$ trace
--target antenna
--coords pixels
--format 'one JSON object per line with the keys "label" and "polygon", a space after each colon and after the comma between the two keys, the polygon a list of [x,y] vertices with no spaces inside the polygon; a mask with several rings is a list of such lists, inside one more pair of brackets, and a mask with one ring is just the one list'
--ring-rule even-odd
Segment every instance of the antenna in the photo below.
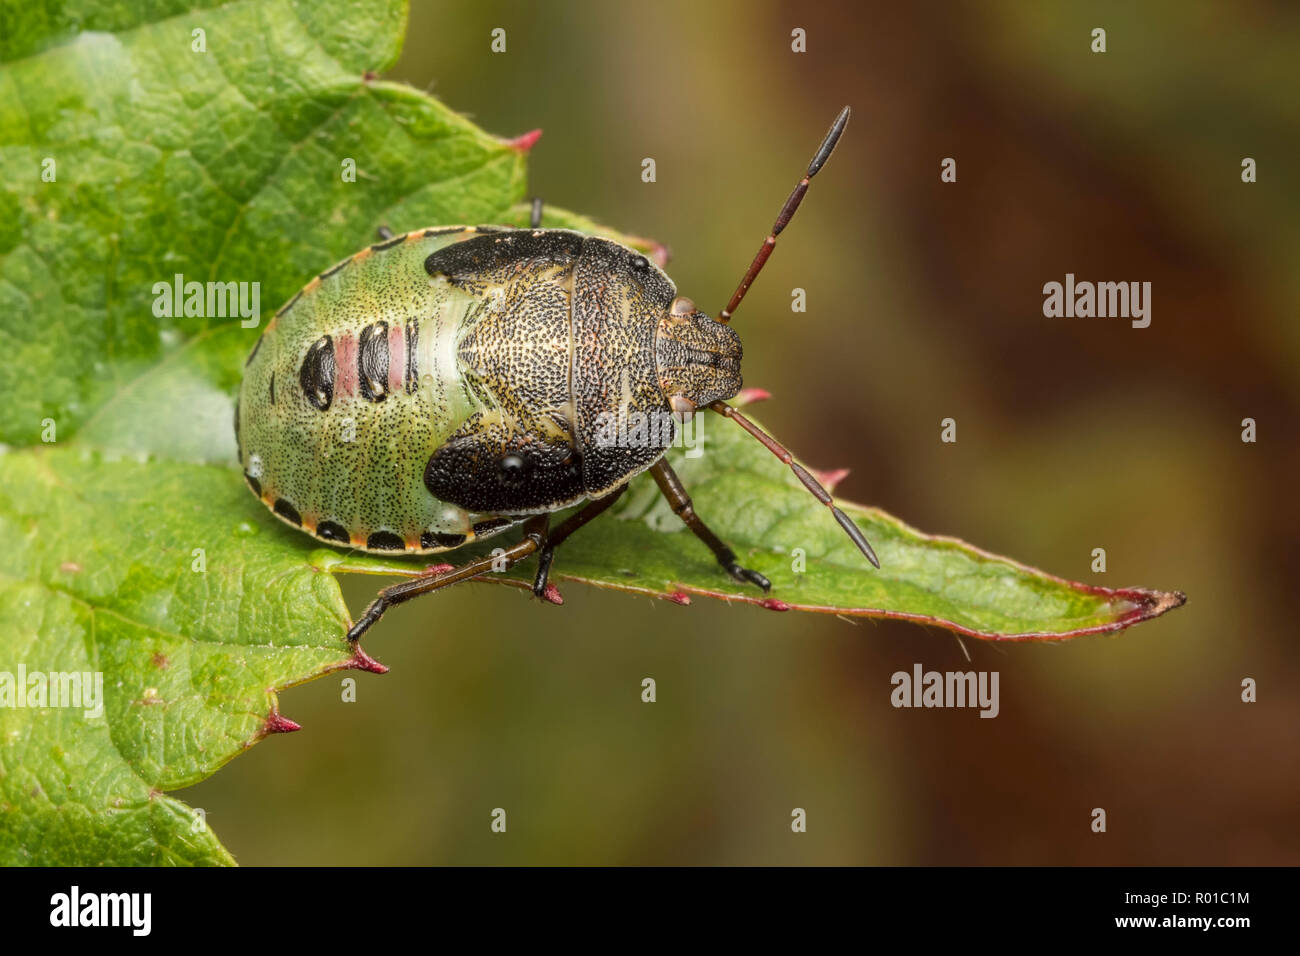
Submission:
{"label": "antenna", "polygon": [[846,105],[838,115],[809,165],[806,173],[790,194],[782,208],[770,233],[759,250],[727,305],[717,317],[717,321],[727,323],[763,267],[775,246],[777,237],[789,223],[808,190],[810,181],[828,160],[845,128],[851,114],[850,108]]}
{"label": "antenna", "polygon": [[870,544],[854,522],[836,506],[831,496],[807,470],[793,460],[792,454],[782,445],[735,409],[722,401],[713,401],[708,407],[737,423],[789,467],[809,491],[823,504],[829,507],[836,520],[874,567],[880,569],[880,564]]}

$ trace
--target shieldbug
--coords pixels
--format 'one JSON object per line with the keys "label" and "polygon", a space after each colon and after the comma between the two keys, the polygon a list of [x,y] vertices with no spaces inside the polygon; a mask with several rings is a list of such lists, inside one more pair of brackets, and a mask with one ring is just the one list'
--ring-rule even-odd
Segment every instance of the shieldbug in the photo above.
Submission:
{"label": "shieldbug", "polygon": [[[394,236],[381,229],[381,240],[317,276],[276,313],[249,355],[235,413],[238,451],[248,486],[280,519],[331,544],[381,553],[434,554],[522,525],[522,538],[501,553],[383,589],[348,634],[355,641],[393,605],[538,554],[534,593],[544,595],[556,547],[617,500],[633,477],[648,469],[675,512],[735,579],[769,590],[765,576],[738,565],[735,554],[704,523],[664,455],[672,440],[671,428],[634,448],[596,440],[596,432],[612,413],[668,414],[684,421],[706,407],[736,422],[788,465],[877,568],[879,564],[864,535],[785,448],[725,402],[741,390],[741,342],[728,323],[849,122],[847,106],[834,122],[730,300],[716,319],[699,310],[648,258],[618,242],[569,230],[541,228],[541,203],[534,202],[531,228],[445,226]],[[586,503],[552,530],[550,514]]]}

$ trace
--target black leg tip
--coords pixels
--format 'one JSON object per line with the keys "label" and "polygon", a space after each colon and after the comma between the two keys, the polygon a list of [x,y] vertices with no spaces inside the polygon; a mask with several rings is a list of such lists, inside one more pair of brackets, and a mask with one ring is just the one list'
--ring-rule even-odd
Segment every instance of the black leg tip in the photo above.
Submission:
{"label": "black leg tip", "polygon": [[545,598],[549,577],[549,572],[552,565],[554,554],[553,548],[543,547],[539,554],[537,571],[532,587],[533,595],[538,598]]}
{"label": "black leg tip", "polygon": [[743,583],[748,583],[756,585],[766,593],[771,590],[771,582],[765,576],[755,571],[744,568],[736,564],[732,564],[727,567],[728,572],[737,580]]}
{"label": "black leg tip", "polygon": [[370,627],[379,620],[388,606],[385,600],[381,596],[371,603],[360,618],[355,622],[346,635],[346,639],[353,645],[357,645],[361,638]]}

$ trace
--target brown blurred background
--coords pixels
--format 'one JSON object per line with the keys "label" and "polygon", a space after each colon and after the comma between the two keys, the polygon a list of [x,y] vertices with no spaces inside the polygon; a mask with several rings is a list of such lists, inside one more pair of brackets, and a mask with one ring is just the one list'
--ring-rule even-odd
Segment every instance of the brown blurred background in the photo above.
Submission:
{"label": "brown blurred background", "polygon": [[[838,107],[853,105],[850,129],[735,321],[746,344],[746,382],[775,393],[757,414],[809,464],[853,469],[838,493],[1078,581],[1185,589],[1187,607],[1128,632],[1049,645],[995,645],[905,624],[844,621],[695,602],[688,608],[568,585],[564,608],[540,606],[514,590],[474,584],[394,610],[366,641],[391,674],[358,676],[358,702],[343,705],[337,675],[282,694],[282,709],[306,729],[262,744],[187,792],[241,863],[798,863],[1297,864],[1300,703],[1293,603],[1300,512],[1294,492],[1300,329],[1299,12],[1284,3],[903,4],[500,2],[413,3],[405,53],[389,76],[428,90],[502,136],[545,128],[531,159],[530,188],[550,202],[670,244],[676,284],[708,310],[720,309]],[[890,673],[912,667],[999,670],[1002,714],[892,709]],[[1140,330],[1117,318],[1044,319],[1042,286],[1070,272],[1080,279],[1152,282],[1152,326]],[[373,579],[348,581],[348,603],[359,611],[376,587]],[[807,289],[808,313],[790,313],[791,288]],[[790,833],[791,808],[807,809],[808,833]],[[941,444],[939,421],[957,419],[958,443]],[[1258,680],[1259,703],[1240,702],[1242,678]],[[1107,549],[1109,572],[1090,573],[1092,548]],[[1107,809],[1108,833],[1090,832],[1091,808]],[[644,676],[657,679],[658,703],[639,702]],[[489,832],[494,807],[507,809],[508,834]],[[492,28],[507,29],[507,53],[489,52]],[[957,159],[957,183],[940,183],[942,158]],[[1258,443],[1241,442],[1241,419],[1258,420]],[[1107,53],[1090,52],[1092,28],[1107,29]],[[1258,183],[1241,183],[1241,160],[1258,161]],[[807,30],[807,54],[790,52],[793,28]],[[657,159],[657,183],[639,180],[645,156]]]}

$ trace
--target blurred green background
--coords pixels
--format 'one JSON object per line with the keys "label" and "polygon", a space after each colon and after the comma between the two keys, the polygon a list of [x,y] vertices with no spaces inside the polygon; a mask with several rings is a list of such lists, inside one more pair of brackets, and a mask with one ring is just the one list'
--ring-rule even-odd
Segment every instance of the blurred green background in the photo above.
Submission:
{"label": "blurred green background", "polygon": [[[392,673],[357,677],[357,702],[343,703],[337,674],[282,694],[281,709],[305,730],[265,742],[186,792],[241,863],[1295,864],[1300,861],[1297,661],[1293,603],[1300,515],[1296,502],[1300,273],[1299,13],[1283,3],[898,4],[503,2],[413,3],[404,55],[389,77],[427,90],[501,136],[545,129],[531,159],[530,188],[549,201],[672,246],[671,276],[707,310],[721,308],[839,105],[855,108],[847,134],[735,321],[746,344],[746,382],[774,392],[758,413],[809,464],[852,469],[838,494],[1078,581],[1185,589],[1188,607],[1128,632],[1052,645],[998,646],[916,626],[781,614],[697,601],[688,608],[568,585],[564,608],[541,606],[514,589],[469,585],[393,610],[365,643]],[[999,670],[1002,714],[891,708],[889,675],[912,667]],[[1152,327],[1108,319],[1044,319],[1041,287],[1071,271],[1080,279],[1152,281]],[[373,594],[375,579],[350,579],[346,593],[355,614]],[[940,419],[957,419],[958,443],[940,443]],[[1258,680],[1259,703],[1240,702],[1242,678]],[[940,183],[941,158],[957,159],[958,182]],[[790,312],[791,288],[807,289],[808,313]],[[508,834],[489,832],[494,807],[508,811]],[[1092,808],[1108,810],[1108,833],[1090,832]],[[790,833],[793,807],[808,811],[808,833]],[[1106,28],[1108,52],[1090,53],[1091,29]],[[656,158],[658,182],[641,183],[641,158]],[[1258,444],[1240,441],[1245,416],[1258,420]],[[1089,571],[1094,547],[1107,549],[1108,573]],[[807,54],[790,52],[792,28],[807,30]],[[645,676],[658,681],[658,703],[640,703]],[[1240,182],[1245,156],[1258,161],[1258,183]],[[507,30],[507,53],[489,52],[494,27]]]}

